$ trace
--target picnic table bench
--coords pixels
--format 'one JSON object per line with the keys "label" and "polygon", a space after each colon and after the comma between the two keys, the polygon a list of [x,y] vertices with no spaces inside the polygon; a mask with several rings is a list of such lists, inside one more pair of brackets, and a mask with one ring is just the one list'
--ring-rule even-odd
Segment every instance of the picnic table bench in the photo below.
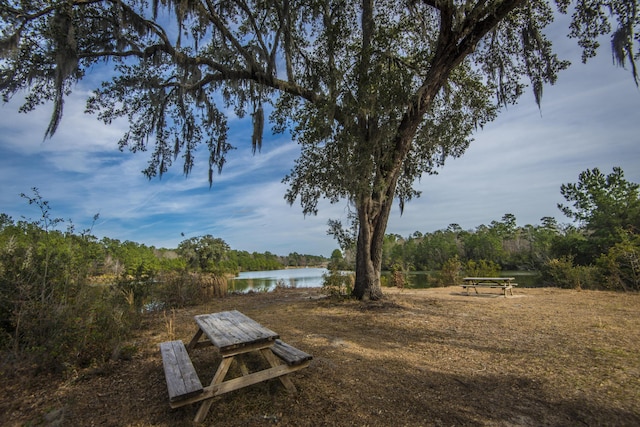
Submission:
{"label": "picnic table bench", "polygon": [[505,297],[506,297],[506,291],[509,290],[511,295],[513,295],[512,287],[517,286],[517,283],[513,283],[514,277],[465,277],[463,280],[462,288],[466,290],[467,295],[469,295],[469,288],[473,288],[478,295],[477,287],[501,288]]}
{"label": "picnic table bench", "polygon": [[181,340],[160,343],[160,347],[168,390],[170,403],[172,403],[192,397],[203,393],[203,387],[198,377],[184,344]]}
{"label": "picnic table bench", "polygon": [[[170,407],[175,408],[194,403],[202,402],[193,421],[197,423],[203,422],[209,411],[213,397],[277,377],[287,390],[293,393],[296,389],[288,374],[307,367],[312,359],[312,356],[280,340],[278,334],[261,325],[238,311],[229,311],[195,316],[198,329],[187,346],[180,340],[164,342],[160,345],[169,397]],[[209,386],[203,387],[189,356],[189,351],[214,345],[222,356],[222,360]],[[250,352],[259,352],[269,364],[269,368],[250,373],[242,360],[235,357]],[[231,365],[234,360],[239,364],[242,376],[230,379],[225,379]]]}

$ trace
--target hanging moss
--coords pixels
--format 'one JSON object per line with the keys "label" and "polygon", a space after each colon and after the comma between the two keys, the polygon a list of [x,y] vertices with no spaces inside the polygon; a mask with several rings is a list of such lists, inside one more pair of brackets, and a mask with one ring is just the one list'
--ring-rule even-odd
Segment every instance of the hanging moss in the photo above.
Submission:
{"label": "hanging moss", "polygon": [[256,150],[261,151],[262,142],[264,126],[264,111],[261,103],[252,115],[253,128],[252,141],[252,150],[255,155]]}

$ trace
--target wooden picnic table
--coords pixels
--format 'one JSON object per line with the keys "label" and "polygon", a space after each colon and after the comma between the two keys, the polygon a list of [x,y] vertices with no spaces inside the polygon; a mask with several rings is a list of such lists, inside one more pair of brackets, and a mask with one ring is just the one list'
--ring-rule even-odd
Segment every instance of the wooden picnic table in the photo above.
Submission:
{"label": "wooden picnic table", "polygon": [[[217,313],[197,315],[195,319],[198,329],[185,349],[183,341],[173,341],[160,344],[170,400],[170,406],[174,408],[197,402],[202,402],[194,420],[197,423],[204,421],[210,409],[213,397],[277,377],[289,392],[296,392],[296,388],[287,375],[308,366],[312,356],[281,341],[279,335],[238,311],[234,310]],[[187,353],[195,349],[213,346],[220,352],[222,359],[209,386],[203,388]],[[260,352],[271,367],[251,373],[239,356],[250,352]],[[233,361],[239,364],[242,376],[230,379],[225,379]]]}
{"label": "wooden picnic table", "polygon": [[509,290],[511,295],[513,295],[512,288],[518,284],[512,282],[516,279],[512,277],[463,277],[464,284],[460,286],[469,294],[469,288],[473,288],[478,295],[477,287],[501,288],[505,297],[506,297],[506,291]]}

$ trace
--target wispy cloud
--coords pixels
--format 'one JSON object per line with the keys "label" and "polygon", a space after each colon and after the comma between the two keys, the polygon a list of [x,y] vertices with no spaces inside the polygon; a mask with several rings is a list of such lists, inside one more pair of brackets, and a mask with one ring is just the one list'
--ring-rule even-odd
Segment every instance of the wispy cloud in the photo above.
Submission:
{"label": "wispy cloud", "polygon": [[403,217],[396,210],[388,230],[405,235],[417,230],[422,232],[445,228],[451,223],[459,223],[465,228],[472,228],[501,218],[504,213],[513,213],[521,224],[539,224],[542,216],[554,216],[561,222],[568,221],[555,206],[563,200],[560,193],[560,184],[577,181],[580,171],[597,167],[607,174],[615,166],[621,166],[630,181],[640,182],[640,124],[638,120],[640,108],[640,94],[626,70],[613,68],[607,58],[594,59],[590,65],[577,64],[560,76],[558,85],[545,89],[541,110],[531,101],[522,100],[521,104],[504,110],[499,118],[476,134],[476,138],[462,158],[450,160],[437,176],[424,177],[418,186],[423,192],[423,197],[407,205]]}

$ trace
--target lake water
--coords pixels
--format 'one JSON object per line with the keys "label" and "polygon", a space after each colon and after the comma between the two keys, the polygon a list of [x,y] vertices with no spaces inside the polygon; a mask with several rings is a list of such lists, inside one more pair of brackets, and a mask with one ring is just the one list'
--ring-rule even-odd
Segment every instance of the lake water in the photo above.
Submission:
{"label": "lake water", "polygon": [[[236,277],[228,281],[228,288],[229,292],[247,292],[251,291],[260,292],[265,292],[272,291],[280,281],[284,287],[295,287],[299,288],[322,287],[323,275],[329,271],[323,268],[297,268],[295,269],[289,269],[266,271],[242,272]],[[504,277],[515,277],[519,287],[536,287],[538,277],[536,273],[529,272],[503,271],[498,275]],[[432,286],[428,278],[434,276],[438,273],[432,272],[409,272],[408,277],[409,284],[406,288],[427,288]],[[383,276],[389,277],[389,273],[383,272]]]}
{"label": "lake water", "polygon": [[265,271],[246,272],[242,272],[236,277],[228,281],[228,290],[231,292],[246,292],[250,291],[265,292],[273,290],[279,281],[286,287],[308,288],[311,287],[322,287],[323,276],[329,270],[322,268],[298,268],[294,269],[289,269]]}

